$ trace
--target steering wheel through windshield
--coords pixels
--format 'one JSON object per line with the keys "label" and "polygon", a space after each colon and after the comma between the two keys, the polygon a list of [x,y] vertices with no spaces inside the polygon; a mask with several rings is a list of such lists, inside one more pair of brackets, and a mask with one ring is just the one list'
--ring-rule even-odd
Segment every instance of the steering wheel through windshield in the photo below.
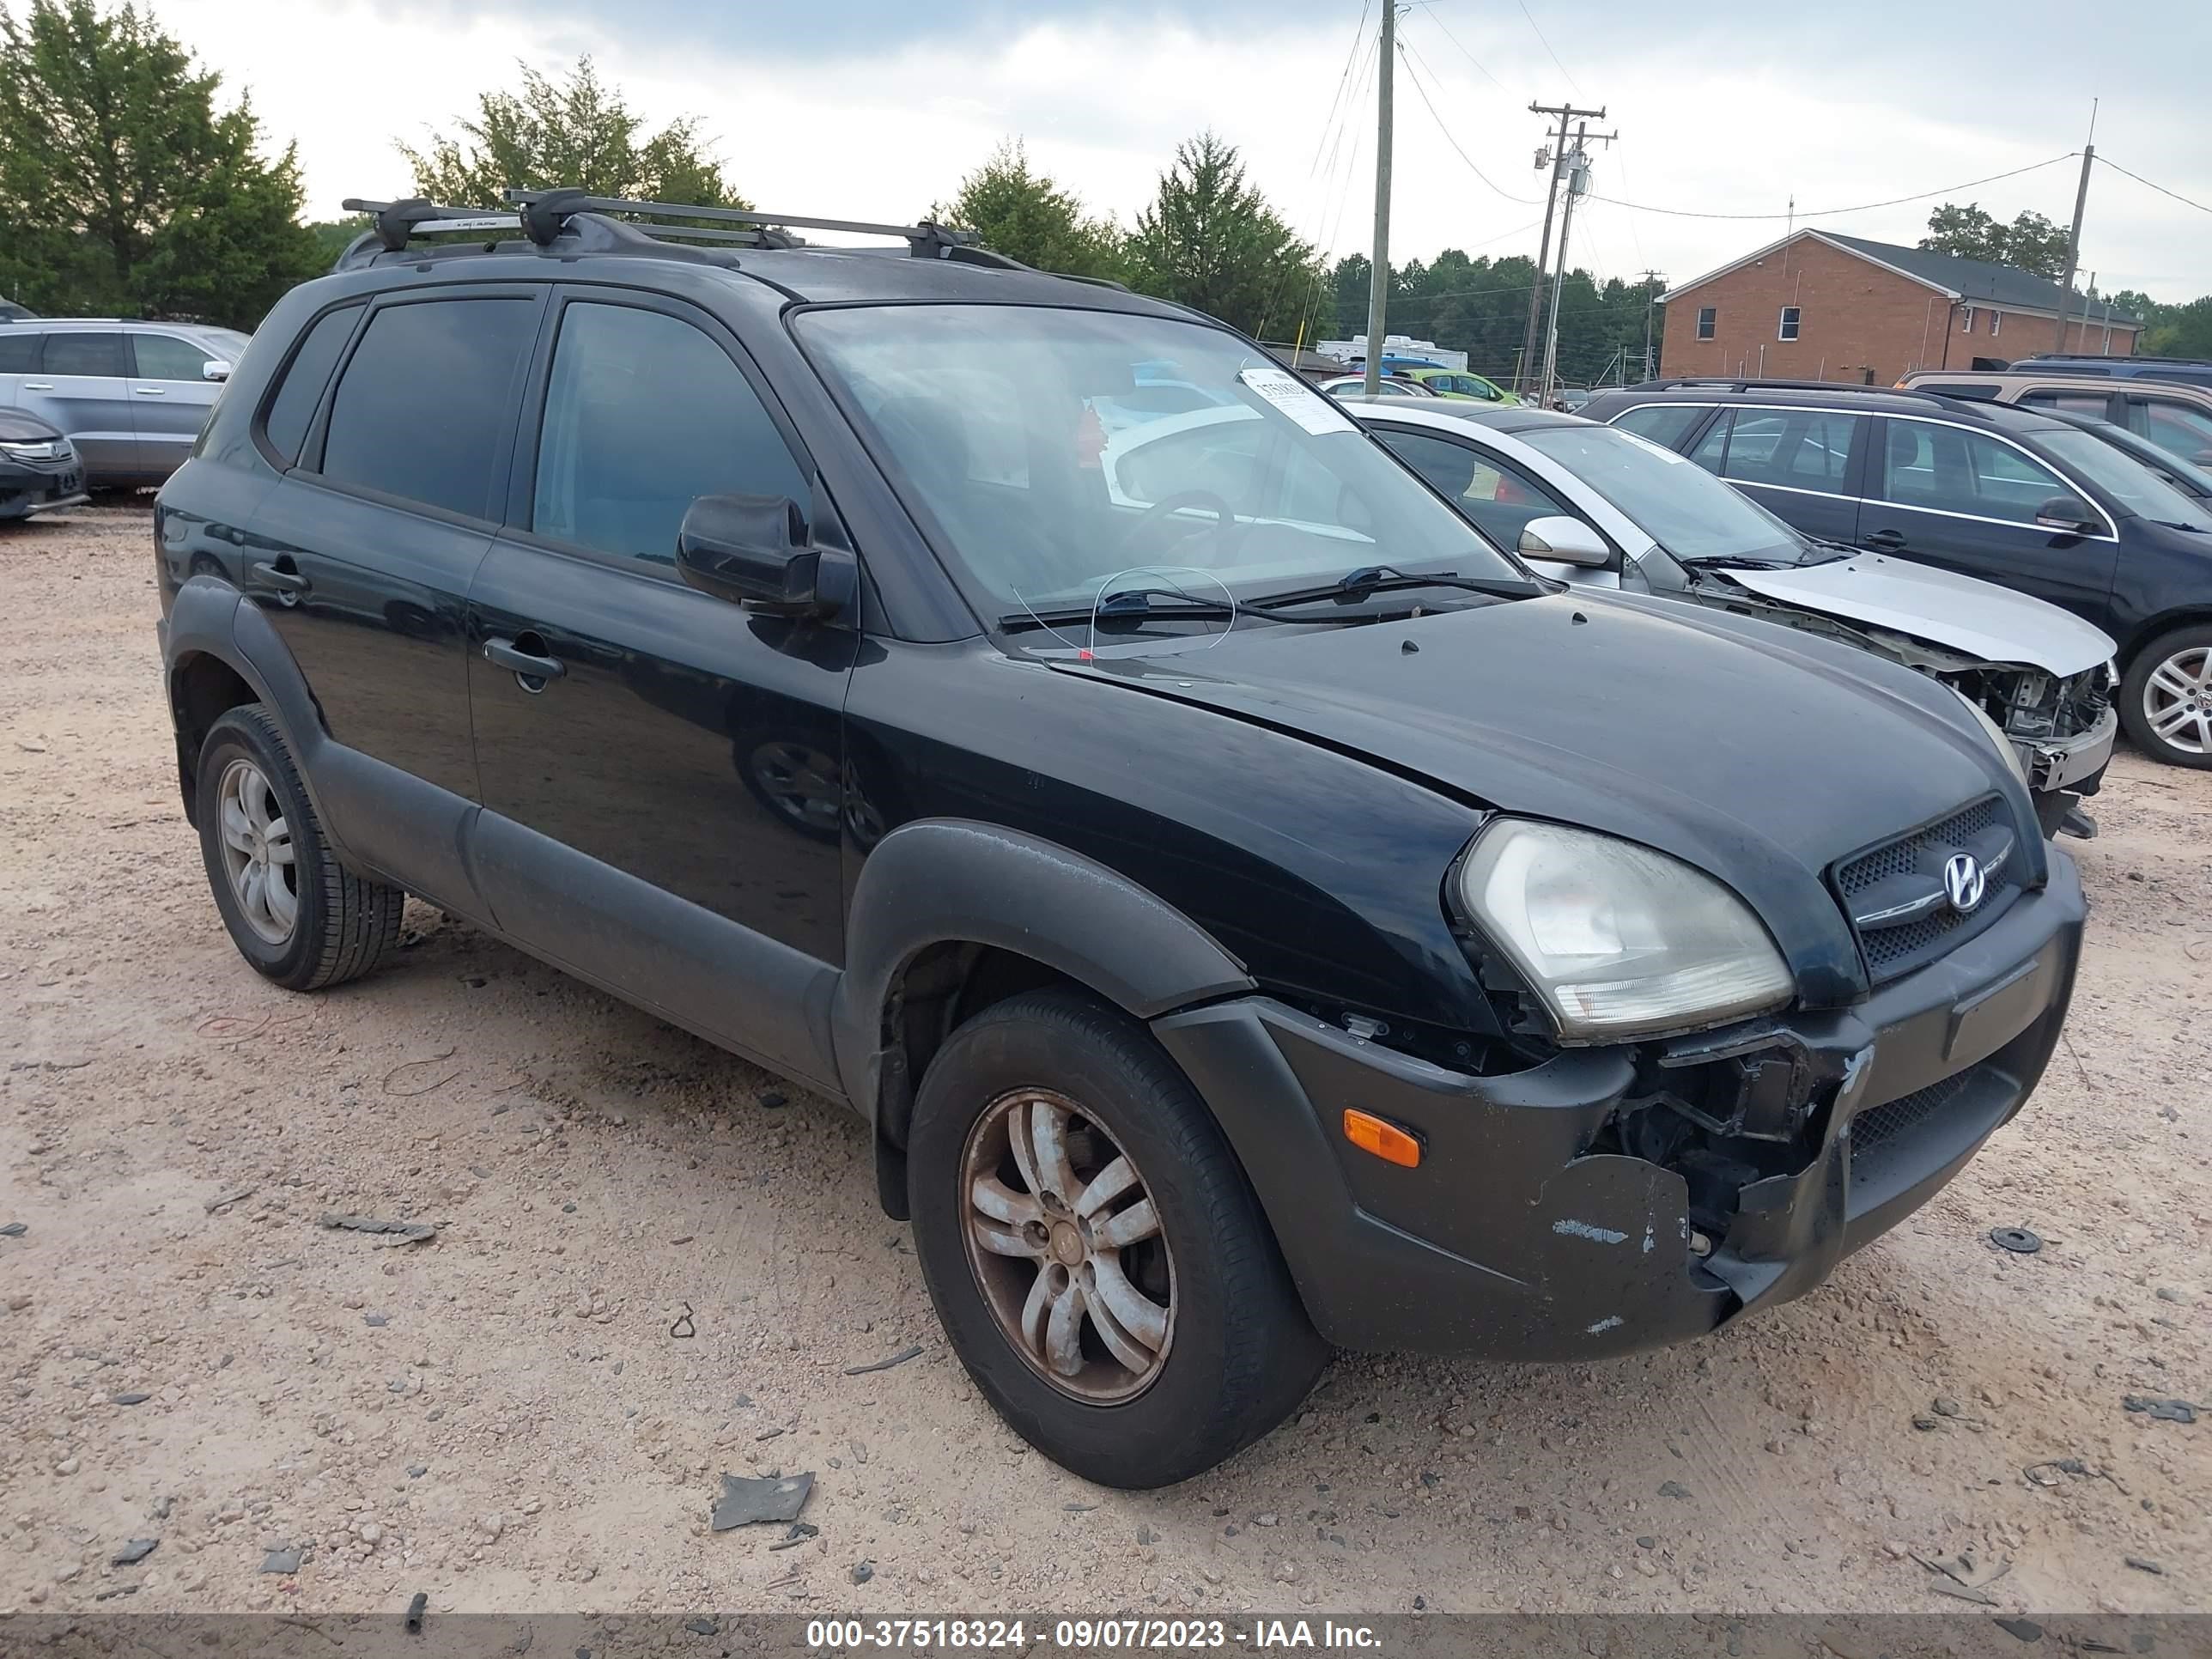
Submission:
{"label": "steering wheel through windshield", "polygon": [[[1213,513],[1216,521],[1210,530],[1214,564],[1224,562],[1231,544],[1232,532],[1237,528],[1235,514],[1227,502],[1213,492],[1202,489],[1189,489],[1172,493],[1151,504],[1128,527],[1117,544],[1116,556],[1126,556],[1152,527],[1184,508],[1196,507]],[[1188,560],[1196,568],[1205,568],[1203,561]],[[1186,528],[1187,535],[1197,526]]]}

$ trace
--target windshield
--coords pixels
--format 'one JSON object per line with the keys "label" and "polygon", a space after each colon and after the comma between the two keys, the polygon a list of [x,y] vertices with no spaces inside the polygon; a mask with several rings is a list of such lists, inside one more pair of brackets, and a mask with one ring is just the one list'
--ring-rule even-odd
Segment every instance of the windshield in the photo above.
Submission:
{"label": "windshield", "polygon": [[1680,455],[1620,428],[1595,425],[1562,425],[1516,431],[1513,435],[1559,464],[1682,562],[1741,559],[1792,565],[1832,557],[1722,481]]}
{"label": "windshield", "polygon": [[1375,565],[1514,581],[1522,573],[1304,382],[1220,328],[1127,313],[1029,307],[928,304],[831,309],[803,313],[795,328],[850,412],[877,441],[895,483],[940,552],[988,592],[999,614],[1089,603],[1106,584],[1165,568],[1203,570],[1243,599]]}
{"label": "windshield", "polygon": [[2212,519],[2203,504],[2192,501],[2151,471],[2144,465],[2086,430],[2039,430],[2033,437],[2045,452],[2106,491],[2128,511],[2154,521],[2212,532]]}
{"label": "windshield", "polygon": [[197,329],[195,332],[199,338],[216,347],[221,354],[234,363],[240,358],[250,342],[248,335],[228,328],[208,326]]}

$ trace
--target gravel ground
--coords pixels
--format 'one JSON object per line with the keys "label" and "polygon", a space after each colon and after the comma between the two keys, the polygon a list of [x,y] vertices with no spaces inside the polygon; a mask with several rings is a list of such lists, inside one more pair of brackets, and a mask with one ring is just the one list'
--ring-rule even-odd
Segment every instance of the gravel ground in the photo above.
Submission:
{"label": "gravel ground", "polygon": [[[132,1609],[399,1609],[420,1589],[437,1609],[931,1611],[1972,1610],[1925,1562],[1948,1561],[2001,1612],[2203,1610],[2212,1587],[2212,1183],[2204,1015],[2212,973],[2212,779],[2120,757],[2099,809],[2104,837],[2075,844],[2094,912],[2068,1041],[2030,1108],[1936,1200],[1810,1297],[1685,1349],[1594,1366],[1539,1368],[1345,1355],[1296,1419],[1223,1468],[1175,1491],[1131,1496],[1091,1487],[1025,1449],[969,1387],[934,1324],[904,1228],[879,1214],[860,1121],[422,907],[410,907],[411,945],[370,981],[313,999],[278,993],[246,970],[222,933],[179,800],[156,665],[149,515],[113,507],[1,529],[0,1224],[0,1608],[80,1610],[133,1586]],[[781,1528],[707,1529],[721,1471],[815,1473],[811,1537],[781,1550]],[[317,1224],[327,1210],[435,1222],[435,1242],[397,1244]],[[2124,1410],[2128,1395],[2197,1401],[2194,1425]],[[2010,1224],[2044,1235],[2039,1255],[2005,1254],[1986,1235]],[[270,1551],[299,1551],[296,1571],[266,1571]]]}

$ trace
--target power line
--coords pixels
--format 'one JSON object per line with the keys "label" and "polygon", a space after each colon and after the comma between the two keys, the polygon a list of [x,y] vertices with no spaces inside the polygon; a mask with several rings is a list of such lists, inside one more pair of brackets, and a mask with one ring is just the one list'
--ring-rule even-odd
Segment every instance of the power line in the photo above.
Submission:
{"label": "power line", "polygon": [[1524,0],[1516,0],[1525,19],[1556,67],[1566,80],[1575,95],[1581,95],[1579,88],[1536,23]]}
{"label": "power line", "polygon": [[1448,27],[1435,10],[1433,0],[1419,0],[1427,12],[1431,21],[1480,73],[1502,92],[1516,98],[1520,95],[1506,87],[1479,60],[1468,50]]}
{"label": "power line", "polygon": [[2106,166],[2142,185],[2199,210],[2212,213],[2212,207],[2148,179],[2111,161],[2106,157],[2100,155],[2096,159]]}
{"label": "power line", "polygon": [[1433,76],[1433,72],[1413,48],[1401,40],[1399,54],[1408,62],[1408,76],[1421,100],[1451,148],[1462,161],[1486,187],[1504,199],[1522,205],[1537,205],[1532,198],[1522,198],[1510,193],[1490,179],[1473,161],[1449,131],[1421,82],[1420,74],[1415,72],[1415,59],[1419,62],[1420,71]]}
{"label": "power line", "polygon": [[[1307,182],[1310,187],[1319,179],[1314,220],[1317,237],[1329,222],[1329,185],[1335,174],[1335,158],[1342,143],[1344,129],[1352,105],[1346,100],[1348,90],[1357,95],[1353,84],[1353,70],[1360,63],[1366,18],[1372,0],[1364,1],[1332,103],[1317,142]],[[1316,273],[1301,313],[1298,332],[1301,338],[1316,298],[1320,278],[1318,260]],[[1263,338],[1277,302],[1283,297],[1284,278],[1279,277],[1261,323]],[[1328,158],[1324,172],[1323,154]],[[1364,85],[1364,70],[1359,82]]]}
{"label": "power line", "polygon": [[2079,151],[2069,151],[2033,164],[1936,189],[1881,201],[1834,209],[1797,210],[1793,213],[1729,213],[1681,210],[1594,196],[1589,198],[1636,211],[1656,213],[1668,216],[1728,221],[1769,221],[1833,217],[1933,198],[2036,171],[2078,156]]}

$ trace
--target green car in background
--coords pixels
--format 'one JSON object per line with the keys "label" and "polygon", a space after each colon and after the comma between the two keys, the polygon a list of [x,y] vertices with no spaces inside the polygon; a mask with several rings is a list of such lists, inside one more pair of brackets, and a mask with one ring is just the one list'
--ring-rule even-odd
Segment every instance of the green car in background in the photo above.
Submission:
{"label": "green car in background", "polygon": [[1443,398],[1479,400],[1502,406],[1518,405],[1522,399],[1483,376],[1468,371],[1429,367],[1402,371]]}

